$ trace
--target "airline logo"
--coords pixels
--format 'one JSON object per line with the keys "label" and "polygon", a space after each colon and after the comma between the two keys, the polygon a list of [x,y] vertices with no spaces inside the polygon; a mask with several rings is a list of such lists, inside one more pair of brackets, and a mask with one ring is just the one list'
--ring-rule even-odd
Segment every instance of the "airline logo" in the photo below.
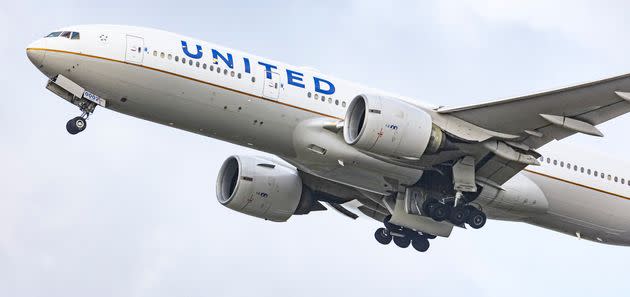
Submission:
{"label": "airline logo", "polygon": [[[212,56],[212,60],[215,65],[219,65],[220,62],[227,67],[234,70],[234,58],[232,54],[228,52],[222,53],[215,49],[210,49],[210,53]],[[333,95],[335,92],[335,86],[332,82],[316,76],[313,76],[313,81],[315,92],[327,95]],[[305,78],[303,73],[294,70],[286,69],[287,84],[299,88],[305,88]],[[184,54],[192,59],[201,59],[204,55],[204,50],[201,45],[195,45],[194,49],[190,49],[187,41],[181,40],[181,46]],[[258,61],[257,65],[263,67],[266,74],[266,79],[272,79],[275,72],[276,74],[279,68],[275,65],[259,61]],[[251,63],[249,58],[243,56],[244,73],[251,73]]]}

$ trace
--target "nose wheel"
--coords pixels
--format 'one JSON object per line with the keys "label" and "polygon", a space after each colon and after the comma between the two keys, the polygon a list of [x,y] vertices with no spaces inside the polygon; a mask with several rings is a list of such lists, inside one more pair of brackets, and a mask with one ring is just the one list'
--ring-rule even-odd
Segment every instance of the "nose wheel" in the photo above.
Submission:
{"label": "nose wheel", "polygon": [[87,118],[82,116],[80,116],[72,119],[67,122],[66,127],[67,130],[69,134],[75,135],[85,130],[87,126]]}

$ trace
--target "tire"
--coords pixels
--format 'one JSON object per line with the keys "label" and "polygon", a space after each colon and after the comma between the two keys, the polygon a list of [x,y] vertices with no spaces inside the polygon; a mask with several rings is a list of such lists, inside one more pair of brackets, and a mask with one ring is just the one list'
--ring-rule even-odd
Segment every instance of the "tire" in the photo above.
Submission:
{"label": "tire", "polygon": [[425,252],[429,249],[430,245],[429,240],[425,238],[417,238],[419,239],[414,239],[411,243],[414,249],[420,252]]}
{"label": "tire", "polygon": [[377,229],[374,235],[377,242],[381,243],[381,244],[385,245],[389,244],[392,240],[392,236],[387,229],[383,228],[378,228],[380,229]]}
{"label": "tire", "polygon": [[477,211],[477,209],[473,206],[469,205],[465,205],[467,206],[464,206],[465,216],[465,221],[468,221],[473,212]]}
{"label": "tire", "polygon": [[431,205],[430,212],[431,216],[434,220],[439,222],[447,219],[449,215],[449,207],[443,204],[438,203],[437,205]]}
{"label": "tire", "polygon": [[70,121],[68,121],[66,125],[66,129],[69,134],[74,135],[80,132],[75,128],[71,119]]}
{"label": "tire", "polygon": [[411,241],[409,238],[405,237],[394,237],[393,240],[396,245],[401,248],[406,248],[410,245]]}
{"label": "tire", "polygon": [[478,229],[482,228],[485,224],[487,220],[487,218],[485,214],[481,211],[477,210],[475,210],[471,215],[467,222],[469,226],[473,228],[474,229]]}
{"label": "tire", "polygon": [[451,208],[449,216],[449,221],[453,224],[457,226],[464,224],[466,221],[466,212],[464,208],[462,207],[454,207],[456,208]]}

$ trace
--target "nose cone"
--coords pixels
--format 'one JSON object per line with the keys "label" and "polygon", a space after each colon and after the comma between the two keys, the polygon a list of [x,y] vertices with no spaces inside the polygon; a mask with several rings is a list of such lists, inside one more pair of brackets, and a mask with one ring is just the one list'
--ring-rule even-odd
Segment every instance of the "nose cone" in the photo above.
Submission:
{"label": "nose cone", "polygon": [[39,39],[28,46],[26,50],[27,56],[32,63],[38,68],[42,66],[45,56],[46,52],[46,48],[45,46],[46,40],[44,39]]}

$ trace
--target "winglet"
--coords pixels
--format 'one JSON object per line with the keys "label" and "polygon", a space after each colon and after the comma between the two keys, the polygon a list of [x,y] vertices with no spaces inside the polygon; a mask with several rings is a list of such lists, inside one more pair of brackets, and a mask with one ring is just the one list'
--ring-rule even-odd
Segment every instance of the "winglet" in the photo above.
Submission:
{"label": "winglet", "polygon": [[545,114],[540,114],[540,116],[549,122],[560,127],[577,132],[583,133],[589,135],[603,137],[603,133],[599,130],[593,125],[589,123],[583,121],[568,117],[564,116],[551,115]]}

